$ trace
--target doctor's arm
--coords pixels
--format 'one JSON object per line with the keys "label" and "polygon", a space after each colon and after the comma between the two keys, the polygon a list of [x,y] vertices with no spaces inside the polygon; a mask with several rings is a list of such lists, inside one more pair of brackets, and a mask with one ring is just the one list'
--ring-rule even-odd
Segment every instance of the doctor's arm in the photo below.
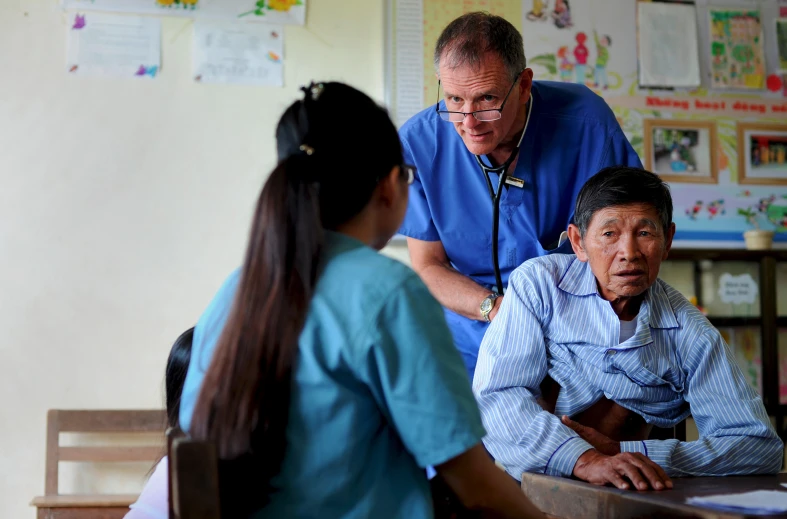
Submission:
{"label": "doctor's arm", "polygon": [[[407,242],[412,266],[441,305],[467,318],[478,320],[483,320],[480,310],[481,302],[489,295],[490,291],[456,270],[451,266],[442,243],[438,241],[425,241],[407,237]],[[490,320],[495,318],[504,297],[500,296],[494,302],[494,307],[489,316]]]}
{"label": "doctor's arm", "polygon": [[644,453],[663,468],[671,476],[713,476],[759,474],[774,474],[781,470],[784,446],[774,431],[761,399],[745,380],[742,372],[718,331],[712,329],[693,339],[683,366],[687,376],[684,395],[699,430],[699,439],[691,442],[681,442],[677,440],[647,440],[643,442],[621,442],[621,450]]}

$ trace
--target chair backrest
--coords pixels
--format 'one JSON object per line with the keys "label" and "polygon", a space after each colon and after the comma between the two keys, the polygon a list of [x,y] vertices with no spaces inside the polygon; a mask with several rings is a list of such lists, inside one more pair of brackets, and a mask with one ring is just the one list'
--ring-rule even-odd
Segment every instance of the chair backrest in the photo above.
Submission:
{"label": "chair backrest", "polygon": [[220,519],[221,513],[219,495],[218,462],[215,446],[209,442],[194,440],[178,431],[168,431],[169,491],[169,519]]}
{"label": "chair backrest", "polygon": [[167,418],[165,410],[67,410],[51,409],[47,415],[47,430],[45,495],[58,495],[58,465],[60,461],[81,462],[125,462],[154,461],[159,458],[163,451],[163,446],[60,446],[60,432],[83,433],[162,433],[166,430]]}

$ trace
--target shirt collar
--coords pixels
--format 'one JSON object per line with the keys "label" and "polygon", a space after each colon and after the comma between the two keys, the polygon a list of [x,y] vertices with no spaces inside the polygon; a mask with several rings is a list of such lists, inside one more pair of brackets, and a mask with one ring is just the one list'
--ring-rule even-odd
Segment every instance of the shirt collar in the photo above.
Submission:
{"label": "shirt collar", "polygon": [[357,239],[336,231],[327,230],[324,230],[325,242],[325,254],[329,259],[345,252],[368,246]]}
{"label": "shirt collar", "polygon": [[[668,295],[664,289],[661,281],[657,279],[654,283],[646,292],[645,299],[639,313],[647,312],[650,328],[668,329],[680,327]],[[601,297],[598,291],[596,279],[588,263],[580,261],[575,257],[557,285],[560,290],[579,297],[594,295]]]}

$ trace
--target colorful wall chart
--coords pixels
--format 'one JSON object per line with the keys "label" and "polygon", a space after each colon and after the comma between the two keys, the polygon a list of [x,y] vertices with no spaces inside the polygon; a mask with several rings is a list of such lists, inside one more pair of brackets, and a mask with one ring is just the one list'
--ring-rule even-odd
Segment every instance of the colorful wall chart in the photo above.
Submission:
{"label": "colorful wall chart", "polygon": [[764,87],[766,72],[763,45],[763,31],[760,10],[727,10],[709,9],[710,32],[711,84],[712,88],[739,88],[760,89]]}
{"label": "colorful wall chart", "polygon": [[103,11],[108,12],[188,17],[192,18],[235,19],[280,24],[304,25],[307,0],[216,0],[212,1],[200,0],[61,0],[64,9]]}

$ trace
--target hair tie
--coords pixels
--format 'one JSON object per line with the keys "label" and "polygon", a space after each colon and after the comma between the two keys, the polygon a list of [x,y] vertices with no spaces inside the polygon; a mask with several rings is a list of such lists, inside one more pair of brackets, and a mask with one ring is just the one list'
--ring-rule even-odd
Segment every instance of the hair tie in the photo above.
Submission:
{"label": "hair tie", "polygon": [[310,97],[312,101],[317,101],[321,95],[324,89],[324,83],[316,83],[312,82],[307,86],[301,87],[301,91],[304,92],[305,96]]}

